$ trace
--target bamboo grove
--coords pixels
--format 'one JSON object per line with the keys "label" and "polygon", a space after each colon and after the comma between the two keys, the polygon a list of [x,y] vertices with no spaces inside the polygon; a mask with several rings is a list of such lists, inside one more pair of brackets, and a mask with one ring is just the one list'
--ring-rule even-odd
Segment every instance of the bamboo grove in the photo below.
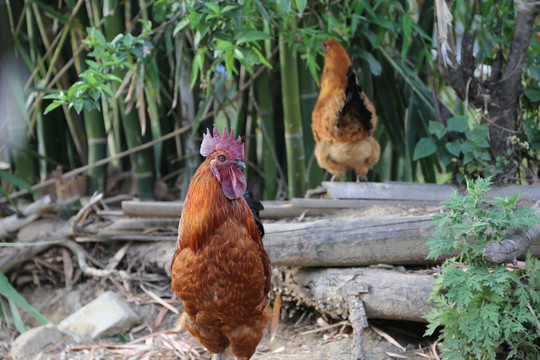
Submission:
{"label": "bamboo grove", "polygon": [[[192,175],[201,160],[198,150],[202,132],[213,123],[230,126],[245,139],[248,185],[263,199],[280,199],[301,196],[330,177],[318,167],[313,155],[314,142],[310,126],[323,59],[319,46],[328,36],[339,39],[349,50],[362,87],[374,102],[381,122],[377,136],[381,145],[381,160],[369,175],[369,180],[443,182],[495,168],[480,139],[478,149],[467,158],[466,149],[437,143],[452,132],[465,143],[473,136],[481,137],[482,118],[469,105],[456,97],[438,74],[434,62],[434,1],[358,1],[256,0],[236,1],[108,0],[25,0],[0,4],[1,49],[0,86],[0,171],[2,196],[11,198],[50,178],[55,168],[88,176],[87,193],[113,191],[107,185],[127,173],[133,181],[133,191],[139,198],[182,198]],[[521,102],[517,143],[527,145],[518,161],[511,153],[506,160],[517,161],[517,177],[527,183],[538,173],[539,132],[540,69],[534,56],[529,56],[522,76],[526,90]],[[485,65],[491,61],[489,48],[507,46],[514,7],[510,0],[494,6],[492,1],[472,6],[470,13],[458,10],[468,5],[458,0],[452,10],[457,21],[476,34]],[[528,50],[531,55],[540,48],[538,21]],[[442,107],[452,120],[443,125],[438,118]],[[503,33],[492,32],[488,26],[503,28]],[[484,28],[474,23],[481,17]],[[450,124],[462,124],[464,118],[466,129]]]}

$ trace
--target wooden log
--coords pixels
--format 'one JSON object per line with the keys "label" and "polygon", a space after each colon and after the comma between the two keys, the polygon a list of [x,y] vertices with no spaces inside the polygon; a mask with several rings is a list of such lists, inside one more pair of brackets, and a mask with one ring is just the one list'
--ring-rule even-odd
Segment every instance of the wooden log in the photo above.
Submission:
{"label": "wooden log", "polygon": [[[363,182],[323,182],[323,186],[327,189],[327,198],[344,199],[372,199],[402,201],[400,200],[439,202],[448,199],[451,194],[455,191],[463,192],[465,188],[460,188],[451,184],[425,184],[402,182],[387,182],[383,183]],[[502,187],[492,187],[487,194],[487,198],[500,197],[507,197],[519,193],[520,195],[520,200],[536,200],[540,199],[540,186],[536,185],[510,185]]]}
{"label": "wooden log", "polygon": [[[322,266],[326,267],[345,266],[365,266],[377,264],[408,265],[422,265],[440,263],[445,257],[429,262],[425,260],[429,250],[425,244],[432,235],[435,229],[430,216],[387,216],[374,218],[332,218],[308,222],[286,222],[264,223],[266,234],[263,241],[273,265],[294,266]],[[77,241],[159,241],[170,242],[172,248],[177,239],[178,219],[164,218],[118,218],[106,227],[96,227],[88,226],[78,232]],[[533,255],[540,257],[540,240],[537,236],[530,248]]]}
{"label": "wooden log", "polygon": [[350,218],[337,218],[301,223],[273,223],[265,224],[266,233],[264,244],[273,264],[289,266],[361,266],[383,263],[396,265],[417,264],[426,264],[426,257],[429,251],[425,244],[436,228],[430,224],[431,218],[427,216],[409,216],[407,217]]}
{"label": "wooden log", "polygon": [[416,183],[394,182],[377,183],[371,182],[323,182],[323,186],[327,188],[327,195],[329,198],[350,199],[373,199],[399,201],[399,200],[420,201],[427,201],[437,203],[448,199],[451,194],[458,189],[456,186],[448,184],[439,185],[437,184],[422,184]]}
{"label": "wooden log", "polygon": [[410,273],[378,268],[291,268],[279,267],[274,268],[272,282],[275,291],[280,292],[283,300],[296,302],[314,308],[318,311],[335,319],[344,319],[349,318],[352,303],[358,299],[362,300],[368,318],[403,320],[421,322],[426,322],[422,317],[433,305],[428,299],[433,286],[434,274]]}
{"label": "wooden log", "polygon": [[[179,201],[175,202],[137,201],[122,201],[122,208],[124,215],[136,217],[154,217],[171,218],[180,219],[183,203]],[[294,206],[291,202],[285,201],[261,201],[265,209],[260,214],[262,219],[277,219],[297,217],[307,214],[314,216],[326,215],[343,208],[343,206],[336,208],[326,208],[318,209]]]}
{"label": "wooden log", "polygon": [[[518,257],[523,256],[533,244],[537,245],[540,244],[540,224],[536,224],[528,229],[512,233],[508,238],[502,241],[493,241],[486,244],[483,250],[483,258],[488,261],[495,263],[516,263]],[[530,250],[532,254],[538,256],[536,246]],[[537,216],[540,216],[540,210],[536,211]]]}

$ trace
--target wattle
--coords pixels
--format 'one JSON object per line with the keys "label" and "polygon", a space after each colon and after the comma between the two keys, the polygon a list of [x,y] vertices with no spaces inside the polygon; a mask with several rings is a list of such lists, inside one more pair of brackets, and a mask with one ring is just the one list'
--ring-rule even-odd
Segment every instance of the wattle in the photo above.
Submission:
{"label": "wattle", "polygon": [[237,199],[243,195],[246,189],[246,181],[243,173],[241,169],[235,167],[231,167],[228,171],[228,176],[225,177],[221,183],[223,191],[226,197],[231,200]]}

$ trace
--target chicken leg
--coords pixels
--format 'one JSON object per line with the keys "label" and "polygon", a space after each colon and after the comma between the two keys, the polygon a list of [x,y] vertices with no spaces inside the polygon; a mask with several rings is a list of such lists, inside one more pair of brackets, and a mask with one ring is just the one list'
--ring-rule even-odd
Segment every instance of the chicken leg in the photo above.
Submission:
{"label": "chicken leg", "polygon": [[213,354],[212,359],[213,360],[223,360],[225,352],[225,351],[224,349],[221,353],[217,354]]}

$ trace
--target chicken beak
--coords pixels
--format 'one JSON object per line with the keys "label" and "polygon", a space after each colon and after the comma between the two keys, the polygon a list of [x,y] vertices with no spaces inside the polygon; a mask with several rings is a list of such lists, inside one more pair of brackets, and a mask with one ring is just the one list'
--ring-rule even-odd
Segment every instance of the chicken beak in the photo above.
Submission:
{"label": "chicken beak", "polygon": [[246,166],[244,162],[242,161],[236,161],[232,162],[232,165],[237,168],[242,168],[242,169],[246,168]]}

